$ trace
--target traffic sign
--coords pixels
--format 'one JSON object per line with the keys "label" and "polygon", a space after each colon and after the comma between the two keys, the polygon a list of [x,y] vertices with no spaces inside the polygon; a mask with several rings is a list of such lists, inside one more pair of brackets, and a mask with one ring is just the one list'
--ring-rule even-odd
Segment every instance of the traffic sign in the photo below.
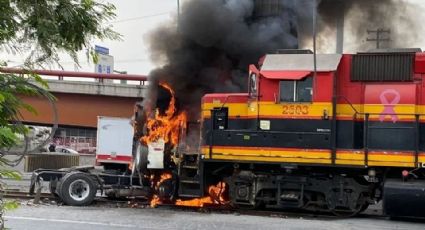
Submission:
{"label": "traffic sign", "polygon": [[95,67],[95,72],[98,73],[105,73],[112,74],[114,69],[114,60],[113,56],[109,55],[101,54],[99,52],[98,56],[98,60]]}
{"label": "traffic sign", "polygon": [[99,54],[101,54],[108,55],[109,53],[109,48],[104,47],[96,45],[95,46],[95,52]]}

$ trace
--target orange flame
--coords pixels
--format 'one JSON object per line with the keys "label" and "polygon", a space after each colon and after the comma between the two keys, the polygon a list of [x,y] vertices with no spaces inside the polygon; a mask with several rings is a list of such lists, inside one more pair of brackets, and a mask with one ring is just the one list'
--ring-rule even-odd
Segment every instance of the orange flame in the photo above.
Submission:
{"label": "orange flame", "polygon": [[195,207],[203,207],[206,205],[226,205],[229,203],[225,197],[224,195],[226,190],[226,183],[224,182],[220,182],[216,185],[211,185],[208,190],[209,195],[201,198],[197,198],[189,200],[184,200],[178,199],[175,203],[175,204],[180,206]]}
{"label": "orange flame", "polygon": [[180,129],[186,129],[186,122],[187,118],[185,112],[181,112],[176,115],[176,109],[175,104],[176,102],[174,89],[173,91],[170,86],[164,83],[159,84],[169,91],[171,95],[171,99],[168,107],[164,115],[160,115],[158,109],[156,109],[154,118],[149,118],[147,122],[148,135],[141,138],[143,142],[147,144],[156,141],[162,137],[166,143],[172,142],[170,143],[174,146],[178,145]]}
{"label": "orange flame", "polygon": [[150,201],[150,207],[154,208],[161,204],[162,204],[162,202],[158,196],[156,195],[154,195],[152,199]]}
{"label": "orange flame", "polygon": [[[204,197],[186,200],[177,199],[174,204],[180,206],[192,207],[196,207],[213,206],[213,205],[220,206],[225,206],[229,204],[228,200],[225,196],[227,188],[225,182],[220,182],[216,185],[210,185],[208,191],[208,195]],[[153,176],[150,180],[154,181],[153,186],[157,191],[160,184],[167,179],[169,179],[173,176],[168,172],[163,172],[159,177],[159,181],[157,176]],[[158,195],[154,195],[150,201],[150,205],[152,208],[156,207],[164,202]],[[166,202],[170,203],[169,201]]]}
{"label": "orange flame", "polygon": [[[158,190],[161,183],[166,180],[172,178],[172,174],[169,172],[162,172],[159,176],[157,175],[152,175],[150,179],[153,181],[152,186],[156,190]],[[156,195],[154,195],[152,199],[150,201],[150,205],[151,207],[155,207],[161,204],[162,204],[162,200]]]}

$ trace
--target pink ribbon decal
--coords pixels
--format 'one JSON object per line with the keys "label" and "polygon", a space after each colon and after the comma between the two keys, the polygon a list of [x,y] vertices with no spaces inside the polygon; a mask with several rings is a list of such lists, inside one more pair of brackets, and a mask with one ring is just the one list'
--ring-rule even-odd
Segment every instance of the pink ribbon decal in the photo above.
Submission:
{"label": "pink ribbon decal", "polygon": [[[381,103],[384,105],[384,109],[381,114],[379,118],[379,119],[381,122],[385,120],[385,118],[387,115],[391,116],[391,120],[395,123],[398,119],[398,117],[396,114],[394,109],[395,105],[399,103],[400,99],[400,93],[397,91],[393,89],[387,89],[381,93],[380,96]],[[390,95],[394,95],[394,97],[390,103],[387,98]]]}

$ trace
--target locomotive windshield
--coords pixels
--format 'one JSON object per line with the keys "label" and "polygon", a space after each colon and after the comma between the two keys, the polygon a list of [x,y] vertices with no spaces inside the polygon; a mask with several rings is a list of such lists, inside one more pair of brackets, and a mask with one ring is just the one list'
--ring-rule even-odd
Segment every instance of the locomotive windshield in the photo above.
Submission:
{"label": "locomotive windshield", "polygon": [[249,94],[251,98],[255,98],[257,95],[257,75],[255,73],[251,73],[249,81]]}
{"label": "locomotive windshield", "polygon": [[312,92],[313,94],[312,87],[312,77],[306,77],[305,79],[299,80],[293,81],[295,80],[284,80],[280,81],[280,102],[311,102],[312,100]]}

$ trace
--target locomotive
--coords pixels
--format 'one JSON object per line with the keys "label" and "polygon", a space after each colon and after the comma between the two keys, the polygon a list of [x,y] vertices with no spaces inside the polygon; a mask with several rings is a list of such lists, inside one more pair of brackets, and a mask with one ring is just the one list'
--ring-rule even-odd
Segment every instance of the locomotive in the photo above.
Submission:
{"label": "locomotive", "polygon": [[350,54],[318,54],[315,70],[313,54],[308,52],[268,54],[260,64],[249,66],[249,91],[243,94],[208,94],[202,98],[202,157],[204,177],[225,179],[228,184],[232,203],[247,207],[270,206],[330,211],[337,215],[353,215],[366,209],[368,205],[383,200],[384,213],[391,216],[423,216],[425,201],[424,163],[425,159],[425,119],[424,108],[425,98],[423,78],[425,71],[425,54],[416,49],[378,50],[373,52]]}
{"label": "locomotive", "polygon": [[[201,101],[201,114],[200,125],[186,123],[179,131],[178,144],[171,145],[162,139],[146,143],[140,141],[146,133],[146,127],[135,127],[133,162],[130,172],[113,173],[96,171],[90,167],[81,167],[62,171],[48,170],[36,170],[32,180],[32,190],[39,179],[52,181],[51,190],[68,204],[85,205],[93,200],[95,193],[79,191],[87,196],[74,199],[70,191],[79,192],[70,187],[74,181],[85,182],[90,190],[108,189],[130,197],[136,190],[138,195],[150,197],[157,195],[161,200],[183,204],[211,195],[211,186],[221,184],[213,203],[225,203],[222,194],[226,190],[226,204],[251,209],[263,207],[290,208],[331,212],[336,215],[351,216],[363,211],[370,205],[382,200],[385,214],[392,216],[424,217],[425,209],[425,94],[422,79],[425,75],[425,54],[417,49],[393,49],[351,54],[313,54],[307,50],[287,51],[281,50],[277,53],[265,55],[258,63],[249,66],[247,93],[216,93],[204,95]],[[191,128],[199,130],[199,141],[194,152],[182,144]],[[147,115],[140,105],[136,109],[135,124],[146,124]],[[159,175],[158,179],[152,184],[152,178]]]}

